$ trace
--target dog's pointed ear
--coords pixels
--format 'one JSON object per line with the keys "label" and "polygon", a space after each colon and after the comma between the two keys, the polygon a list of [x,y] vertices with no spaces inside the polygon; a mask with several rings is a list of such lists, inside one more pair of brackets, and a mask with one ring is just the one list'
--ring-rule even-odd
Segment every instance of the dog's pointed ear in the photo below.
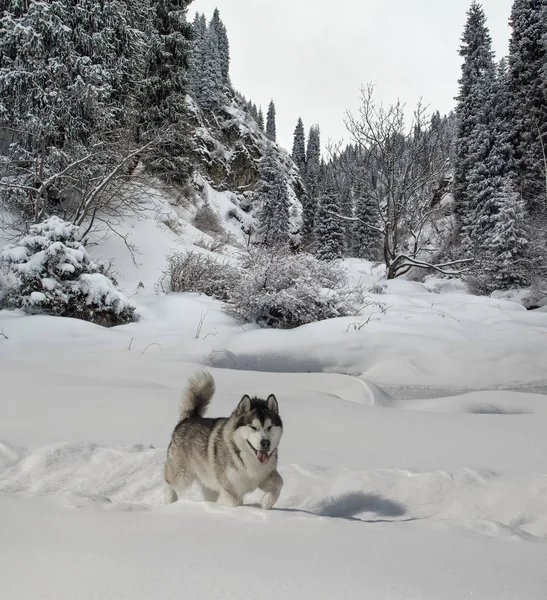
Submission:
{"label": "dog's pointed ear", "polygon": [[274,394],[270,394],[267,399],[267,406],[269,410],[277,414],[279,414],[278,402]]}
{"label": "dog's pointed ear", "polygon": [[250,411],[252,403],[251,404],[251,399],[248,395],[244,395],[240,401],[238,405],[236,410],[237,412],[242,414]]}

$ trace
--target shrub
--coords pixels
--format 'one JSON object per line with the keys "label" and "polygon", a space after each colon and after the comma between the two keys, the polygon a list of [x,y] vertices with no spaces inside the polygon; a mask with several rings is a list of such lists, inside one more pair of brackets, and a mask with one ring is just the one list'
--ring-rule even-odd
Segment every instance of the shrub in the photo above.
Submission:
{"label": "shrub", "polygon": [[220,263],[212,256],[192,250],[186,250],[174,254],[168,257],[168,266],[165,272],[168,287],[171,292],[199,292],[223,301],[229,300],[231,287],[238,276],[238,270],[225,261]]}
{"label": "shrub", "polygon": [[355,313],[355,303],[362,300],[357,290],[348,289],[345,271],[336,263],[321,261],[308,254],[292,254],[287,251],[259,248],[251,250],[244,261],[242,274],[231,291],[231,303],[225,307],[229,313],[247,322],[254,322],[265,327],[288,329],[305,324],[330,318],[350,315]]}
{"label": "shrub", "polygon": [[103,264],[91,260],[85,248],[77,239],[79,228],[57,217],[51,217],[41,223],[31,226],[29,234],[15,244],[7,245],[0,253],[0,267],[8,284],[0,301],[0,308],[17,308],[33,314],[37,313],[76,318],[107,326],[119,325],[134,320],[135,309],[116,288],[116,283]]}
{"label": "shrub", "polygon": [[206,233],[213,233],[220,234],[224,232],[224,230],[221,224],[218,216],[208,204],[205,204],[198,209],[193,219],[193,225],[198,229]]}

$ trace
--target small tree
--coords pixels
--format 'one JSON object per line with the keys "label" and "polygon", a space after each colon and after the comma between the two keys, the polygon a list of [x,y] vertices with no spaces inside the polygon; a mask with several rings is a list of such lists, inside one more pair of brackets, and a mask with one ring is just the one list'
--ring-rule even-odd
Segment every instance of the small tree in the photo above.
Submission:
{"label": "small tree", "polygon": [[120,325],[134,320],[135,307],[116,289],[116,281],[108,274],[104,265],[91,260],[85,248],[78,240],[79,228],[56,217],[51,217],[42,223],[31,226],[29,235],[24,237],[16,244],[6,246],[0,253],[0,267],[7,273],[10,284],[1,304],[3,308],[18,308],[30,313],[38,313],[82,319],[106,326]]}

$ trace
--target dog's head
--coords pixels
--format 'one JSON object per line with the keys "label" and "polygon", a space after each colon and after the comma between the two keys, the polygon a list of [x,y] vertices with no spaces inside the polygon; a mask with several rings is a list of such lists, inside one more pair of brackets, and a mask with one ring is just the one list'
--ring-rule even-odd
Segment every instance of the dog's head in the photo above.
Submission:
{"label": "dog's head", "polygon": [[260,463],[266,464],[277,448],[281,438],[283,430],[276,397],[272,394],[265,400],[254,397],[243,396],[235,411],[235,420],[236,436],[242,441],[243,451],[250,451]]}

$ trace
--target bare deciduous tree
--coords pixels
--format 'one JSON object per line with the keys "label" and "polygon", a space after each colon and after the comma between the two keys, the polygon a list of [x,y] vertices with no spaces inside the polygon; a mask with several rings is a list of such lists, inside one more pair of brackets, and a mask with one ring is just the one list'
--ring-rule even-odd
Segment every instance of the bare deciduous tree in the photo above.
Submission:
{"label": "bare deciduous tree", "polygon": [[389,279],[405,274],[413,267],[434,269],[445,274],[459,274],[465,271],[453,269],[462,266],[469,261],[456,261],[436,263],[430,259],[439,249],[432,247],[431,236],[434,218],[441,208],[433,200],[441,184],[446,166],[446,157],[438,150],[441,143],[440,131],[432,126],[421,103],[417,104],[410,127],[405,123],[405,106],[399,102],[386,108],[374,101],[374,87],[369,85],[361,90],[361,105],[357,116],[348,113],[346,126],[353,140],[363,151],[365,166],[359,183],[363,191],[378,208],[381,223],[366,223],[358,217],[340,217],[348,220],[359,221],[381,236],[383,246],[382,251]]}

